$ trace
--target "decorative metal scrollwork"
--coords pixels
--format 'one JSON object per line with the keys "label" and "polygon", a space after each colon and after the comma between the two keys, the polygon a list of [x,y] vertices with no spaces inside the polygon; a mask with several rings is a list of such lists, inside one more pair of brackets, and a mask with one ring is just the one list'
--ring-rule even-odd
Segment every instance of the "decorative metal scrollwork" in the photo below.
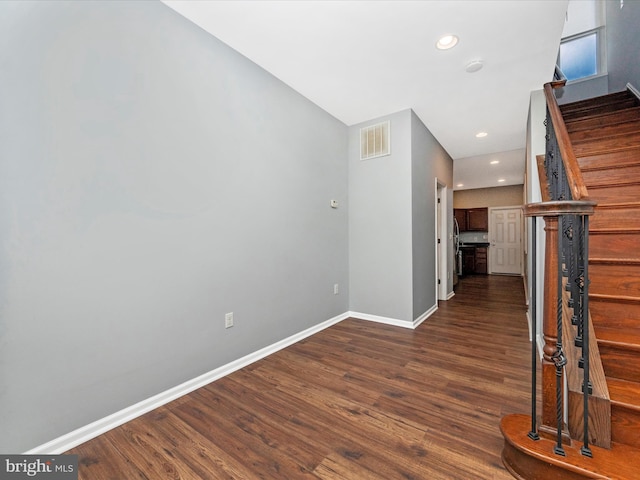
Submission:
{"label": "decorative metal scrollwork", "polygon": [[567,359],[563,352],[562,348],[558,348],[554,353],[551,358],[555,366],[558,371],[562,369],[567,363]]}

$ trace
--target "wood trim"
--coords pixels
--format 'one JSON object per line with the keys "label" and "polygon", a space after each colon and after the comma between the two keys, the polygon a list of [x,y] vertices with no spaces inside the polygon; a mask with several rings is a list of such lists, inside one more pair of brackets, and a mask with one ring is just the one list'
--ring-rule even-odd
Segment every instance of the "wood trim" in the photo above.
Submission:
{"label": "wood trim", "polygon": [[[610,396],[599,351],[597,339],[590,313],[589,316],[589,353],[590,381],[593,387],[589,400],[589,444],[605,448],[611,448],[611,413]],[[581,349],[575,346],[573,339],[577,333],[577,327],[570,322],[575,310],[569,306],[570,292],[566,290],[567,278],[563,278],[563,297],[562,301],[563,313],[563,331],[570,335],[563,344],[565,353],[568,360],[565,370],[567,378],[568,396],[568,427],[571,438],[582,442],[584,433],[584,402],[582,390],[583,376],[583,370],[578,367],[579,360],[581,356]]]}
{"label": "wood trim", "polygon": [[515,478],[522,479],[566,480],[585,479],[610,479],[629,480],[638,478],[638,472],[640,468],[640,457],[637,449],[621,444],[614,443],[613,448],[609,450],[595,446],[591,447],[593,452],[593,459],[580,454],[581,443],[577,442],[572,446],[565,446],[566,456],[560,456],[553,453],[554,441],[543,438],[537,441],[532,441],[527,435],[530,419],[527,415],[514,414],[503,417],[500,427],[505,439],[502,459],[505,466]]}
{"label": "wood trim", "polygon": [[635,86],[630,83],[627,83],[626,85],[626,89],[631,93],[639,100],[640,100],[640,90],[638,90]]}
{"label": "wood trim", "polygon": [[552,121],[566,173],[573,200],[583,200],[588,199],[588,193],[576,158],[570,138],[559,107],[553,91],[555,82],[544,84],[544,91],[550,116]]}

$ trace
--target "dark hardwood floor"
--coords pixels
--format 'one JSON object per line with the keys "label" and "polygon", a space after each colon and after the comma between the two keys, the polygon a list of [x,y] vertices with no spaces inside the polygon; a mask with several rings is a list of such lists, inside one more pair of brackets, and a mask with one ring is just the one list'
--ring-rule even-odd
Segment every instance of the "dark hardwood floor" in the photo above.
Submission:
{"label": "dark hardwood floor", "polygon": [[472,276],[461,280],[451,301],[440,302],[438,311],[414,331],[355,319],[347,320],[79,446],[66,453],[79,454],[79,478],[88,480],[175,479],[417,479],[512,479],[500,461],[503,439],[499,429],[500,418],[507,413],[528,412],[529,347],[522,278],[501,276]]}

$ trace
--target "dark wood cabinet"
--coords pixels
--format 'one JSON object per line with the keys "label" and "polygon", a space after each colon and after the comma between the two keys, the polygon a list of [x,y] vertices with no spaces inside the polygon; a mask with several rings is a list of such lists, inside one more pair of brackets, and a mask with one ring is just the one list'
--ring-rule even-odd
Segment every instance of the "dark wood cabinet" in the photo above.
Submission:
{"label": "dark wood cabinet", "polygon": [[467,275],[474,274],[488,274],[487,261],[488,250],[487,247],[462,247],[463,274]]}
{"label": "dark wood cabinet", "polygon": [[477,274],[487,274],[488,270],[487,269],[487,247],[475,247],[475,253],[474,272]]}
{"label": "dark wood cabinet", "polygon": [[488,231],[488,208],[479,208],[475,209],[467,209],[467,231]]}
{"label": "dark wood cabinet", "polygon": [[458,223],[460,232],[471,231],[488,231],[488,208],[476,208],[472,209],[454,209],[454,216]]}
{"label": "dark wood cabinet", "polygon": [[464,248],[462,250],[463,256],[462,254],[463,260],[463,274],[471,274],[475,273],[475,248]]}
{"label": "dark wood cabinet", "polygon": [[454,209],[454,216],[457,221],[459,227],[459,231],[462,232],[467,231],[467,210],[463,209]]}

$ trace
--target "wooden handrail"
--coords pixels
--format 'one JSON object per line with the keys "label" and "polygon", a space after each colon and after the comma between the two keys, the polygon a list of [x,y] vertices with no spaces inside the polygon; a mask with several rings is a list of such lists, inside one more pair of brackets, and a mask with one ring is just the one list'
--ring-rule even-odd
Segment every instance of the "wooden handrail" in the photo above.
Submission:
{"label": "wooden handrail", "polygon": [[529,204],[525,205],[523,210],[525,216],[548,217],[552,217],[564,215],[593,215],[595,209],[596,203],[590,200],[584,200],[578,201],[572,200],[570,201],[552,201]]}
{"label": "wooden handrail", "polygon": [[560,152],[565,169],[569,187],[571,190],[573,200],[588,200],[588,195],[587,190],[575,155],[572,146],[571,141],[554,94],[553,89],[564,84],[564,82],[551,82],[544,85],[544,91],[549,112],[555,132]]}

